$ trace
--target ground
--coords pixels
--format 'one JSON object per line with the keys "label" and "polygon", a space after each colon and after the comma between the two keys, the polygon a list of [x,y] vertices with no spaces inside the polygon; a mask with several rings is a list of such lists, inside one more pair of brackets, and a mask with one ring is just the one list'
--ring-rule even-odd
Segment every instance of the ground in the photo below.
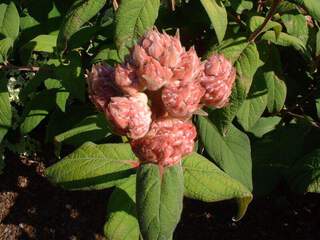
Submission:
{"label": "ground", "polygon": [[[105,218],[108,198],[110,194],[110,190],[83,192],[69,192],[53,186],[43,177],[44,167],[52,163],[36,158],[21,158],[12,156],[6,160],[7,165],[4,174],[0,176],[0,240],[33,239],[57,239],[61,240],[76,239],[103,239],[103,226]],[[225,240],[250,239],[269,240],[312,240],[320,239],[320,195],[313,194],[301,195],[284,194],[282,195],[256,198],[250,206],[245,217],[240,222],[233,222],[232,217],[236,209],[232,202],[210,203],[202,203],[197,201],[185,199],[184,208],[182,218],[176,230],[174,239],[181,240]]]}

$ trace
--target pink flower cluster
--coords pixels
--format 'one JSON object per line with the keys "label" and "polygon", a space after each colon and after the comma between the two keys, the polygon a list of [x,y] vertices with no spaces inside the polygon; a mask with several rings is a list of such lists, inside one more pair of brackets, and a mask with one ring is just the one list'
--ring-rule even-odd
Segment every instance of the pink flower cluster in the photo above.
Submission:
{"label": "pink flower cluster", "polygon": [[193,47],[187,50],[182,46],[178,35],[172,36],[165,33],[161,34],[156,30],[150,30],[131,50],[130,55],[123,64],[119,64],[114,68],[104,64],[94,65],[87,78],[90,98],[99,110],[104,112],[116,132],[129,138],[133,150],[142,162],[150,162],[165,166],[173,165],[179,163],[182,158],[193,151],[196,134],[196,130],[190,119],[204,105],[217,108],[221,108],[227,105],[236,73],[231,63],[221,55],[215,54],[205,61],[201,61]]}

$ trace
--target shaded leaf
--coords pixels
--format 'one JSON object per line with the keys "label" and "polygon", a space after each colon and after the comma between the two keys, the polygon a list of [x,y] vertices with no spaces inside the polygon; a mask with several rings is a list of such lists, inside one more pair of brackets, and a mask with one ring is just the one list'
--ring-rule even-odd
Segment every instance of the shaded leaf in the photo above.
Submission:
{"label": "shaded leaf", "polygon": [[104,114],[97,114],[99,115],[88,116],[75,126],[67,131],[60,134],[55,137],[55,141],[59,143],[63,143],[70,144],[76,146],[78,146],[83,143],[87,141],[93,141],[100,140],[111,134],[111,132],[107,124]]}
{"label": "shaded leaf", "polygon": [[53,109],[55,102],[54,103],[55,97],[55,91],[42,91],[33,98],[26,106],[23,113],[23,119],[24,119],[21,125],[20,126],[20,130],[22,134],[26,134],[30,132],[41,123],[42,119],[43,121],[52,109]]}
{"label": "shaded leaf", "polygon": [[320,193],[320,149],[316,149],[310,153],[297,161],[292,168],[288,173],[287,180],[293,191],[301,193],[310,192]]}

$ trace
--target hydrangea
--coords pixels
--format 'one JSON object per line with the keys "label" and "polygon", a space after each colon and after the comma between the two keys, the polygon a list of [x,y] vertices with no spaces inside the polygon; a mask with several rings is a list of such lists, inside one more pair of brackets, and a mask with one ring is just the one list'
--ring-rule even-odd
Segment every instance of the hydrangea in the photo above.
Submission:
{"label": "hydrangea", "polygon": [[118,134],[127,136],[134,152],[139,158],[141,163],[152,163],[164,166],[168,166],[180,163],[182,158],[193,151],[196,135],[196,129],[191,121],[191,117],[205,105],[220,108],[227,105],[236,73],[234,67],[224,56],[216,54],[202,63],[193,47],[187,51],[181,44],[178,33],[173,37],[165,33],[160,33],[155,29],[148,32],[131,50],[124,63],[118,64],[115,68],[105,65],[95,65],[87,76],[90,98],[99,110],[103,112]]}

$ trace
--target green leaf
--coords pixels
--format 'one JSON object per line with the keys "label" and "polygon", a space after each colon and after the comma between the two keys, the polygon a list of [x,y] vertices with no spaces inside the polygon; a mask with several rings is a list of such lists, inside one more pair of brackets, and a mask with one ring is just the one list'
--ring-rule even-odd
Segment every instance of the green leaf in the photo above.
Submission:
{"label": "green leaf", "polygon": [[316,43],[315,56],[320,56],[320,29],[319,29],[316,35]]}
{"label": "green leaf", "polygon": [[70,93],[66,91],[66,90],[62,85],[60,81],[56,79],[55,79],[50,78],[46,79],[44,83],[47,89],[49,90],[51,89],[55,89],[56,91],[56,103],[62,112],[65,112],[65,109],[67,101],[69,97]]}
{"label": "green leaf", "polygon": [[18,36],[19,32],[19,28],[20,20],[19,14],[13,1],[12,0],[9,4],[1,3],[0,6],[0,33],[6,37],[10,38],[14,41]]}
{"label": "green leaf", "polygon": [[116,63],[120,63],[121,61],[118,55],[118,51],[110,46],[103,46],[93,59],[92,62],[92,63],[96,63],[99,62],[104,61],[112,65]]}
{"label": "green leaf", "polygon": [[246,134],[242,132],[232,125],[226,136],[222,136],[219,132],[217,128],[211,121],[204,117],[198,117],[198,124],[200,137],[204,145],[206,150],[210,156],[218,166],[224,170],[227,174],[239,181],[243,184],[250,190],[252,190],[251,155],[250,141]]}
{"label": "green leaf", "polygon": [[247,98],[243,103],[238,112],[237,115],[238,120],[242,127],[247,131],[255,125],[255,124],[259,119],[263,113],[267,105],[268,96],[267,92],[268,93],[264,79],[260,79],[256,77],[253,81],[252,87],[249,94]]}
{"label": "green leaf", "polygon": [[281,119],[281,117],[273,116],[275,117],[264,117],[260,118],[252,128],[248,130],[250,132],[256,137],[260,138],[267,133],[271,131],[276,129],[277,125],[280,123]]}
{"label": "green leaf", "polygon": [[117,186],[111,195],[109,201],[107,210],[108,214],[107,221],[104,227],[104,233],[107,239],[118,240],[139,240],[140,231],[139,230],[139,225],[136,216],[136,203],[135,205],[136,197],[136,175],[132,175],[123,183]]}
{"label": "green leaf", "polygon": [[287,47],[290,46],[294,48],[298,51],[305,55],[307,55],[306,49],[304,44],[299,38],[289,35],[285,33],[281,32],[278,37],[277,37],[273,31],[268,31],[260,38],[263,40],[269,41],[277,45],[283,46]]}
{"label": "green leaf", "polygon": [[7,60],[8,54],[9,56],[11,49],[12,51],[14,41],[10,38],[5,38],[0,40],[0,63],[4,61],[5,60]]}
{"label": "green leaf", "polygon": [[137,185],[136,198],[138,219],[141,233],[144,240],[153,240],[172,239],[174,230],[179,221],[182,210],[183,192],[184,191],[182,166],[178,164],[170,167],[166,167],[160,170],[159,166],[154,164],[143,164],[138,168],[137,175]]}
{"label": "green leaf", "polygon": [[51,35],[38,35],[38,36],[31,40],[31,41],[24,45],[20,51],[28,51],[32,52],[33,51],[44,52],[53,53],[55,49],[56,46],[57,36]]}
{"label": "green leaf", "polygon": [[47,169],[46,174],[50,181],[64,188],[71,190],[80,190],[103,189],[112,187],[121,183],[131,175],[134,171],[132,170],[138,163],[134,154],[133,153],[129,144],[104,144],[98,145],[88,142],[84,144],[74,152],[67,156],[57,163]]}
{"label": "green leaf", "polygon": [[[276,36],[280,36],[279,35],[282,30],[282,26],[280,23],[273,21],[269,20],[271,21],[268,21],[264,28],[261,30],[261,34],[263,32],[269,31],[267,30],[273,29],[276,34]],[[258,16],[254,16],[250,18],[249,23],[249,27],[251,31],[252,32],[253,32],[262,25],[265,19],[264,17]]]}
{"label": "green leaf", "polygon": [[288,173],[287,180],[293,191],[301,193],[309,192],[320,193],[320,149],[318,148],[313,151],[296,162]]}
{"label": "green leaf", "polygon": [[260,195],[268,194],[276,187],[280,180],[282,178],[289,172],[291,167],[295,160],[301,157],[303,149],[303,143],[307,130],[305,126],[294,124],[290,124],[284,127],[277,127],[275,130],[263,135],[263,138],[253,141],[252,146],[253,169],[254,185],[254,193]]}
{"label": "green leaf", "polygon": [[260,81],[265,81],[267,86],[268,92],[268,102],[267,107],[270,112],[280,112],[284,106],[286,98],[287,92],[287,87],[284,78],[282,64],[279,51],[276,46],[270,45],[260,45],[261,47],[260,52],[265,63],[266,64],[262,67],[258,77]]}
{"label": "green leaf", "polygon": [[79,0],[75,2],[66,15],[60,29],[57,41],[57,47],[58,51],[65,51],[67,47],[67,42],[74,34],[80,30],[82,25],[83,25],[96,15],[100,10],[106,3],[106,0]]}
{"label": "green leaf", "polygon": [[249,44],[245,38],[239,38],[235,40],[228,40],[221,44],[216,51],[222,54],[234,63],[237,73],[236,81],[233,86],[232,93],[230,97],[229,105],[224,108],[215,110],[210,114],[210,118],[214,121],[220,132],[224,134],[228,131],[234,118],[245,99],[248,92],[249,92],[253,78],[257,70],[261,65],[261,62],[259,58],[259,54],[255,44]]}
{"label": "green leaf", "polygon": [[320,8],[319,1],[317,0],[303,0],[303,4],[307,10],[308,12],[315,20],[320,21]]}
{"label": "green leaf", "polygon": [[128,53],[128,49],[133,45],[135,41],[145,34],[146,31],[152,28],[157,18],[160,5],[160,0],[122,0],[116,13],[115,41],[118,51],[120,57],[122,60],[127,53]]}
{"label": "green leaf", "polygon": [[9,99],[9,95],[7,87],[7,80],[5,77],[4,72],[0,73],[0,144],[9,128],[10,130],[12,119],[12,114],[11,107]]}
{"label": "green leaf", "polygon": [[222,42],[226,32],[228,21],[227,16],[227,12],[221,0],[201,0],[201,2],[207,13],[210,19],[216,34],[219,42]]}
{"label": "green leaf", "polygon": [[72,52],[69,57],[69,65],[61,65],[55,68],[54,71],[55,74],[57,79],[62,81],[61,82],[62,86],[74,97],[80,99],[78,100],[84,101],[85,97],[85,82],[84,77],[82,71],[82,66],[81,57],[78,53],[74,52]]}
{"label": "green leaf", "polygon": [[184,173],[184,183],[185,188],[184,195],[190,198],[200,200],[206,202],[213,202],[231,199],[237,199],[239,206],[238,213],[236,217],[237,220],[240,220],[244,215],[248,206],[252,199],[252,195],[246,187],[236,180],[232,178],[225,173],[216,166],[206,158],[196,153],[193,153],[187,157],[182,161]]}
{"label": "green leaf", "polygon": [[76,146],[78,146],[83,143],[87,141],[93,141],[100,140],[111,134],[111,132],[107,124],[104,114],[100,114],[96,115],[90,116],[84,119],[78,124],[71,129],[56,136],[55,139],[58,143],[62,143],[70,144]]}
{"label": "green leaf", "polygon": [[0,152],[0,176],[3,172],[4,167],[5,169],[5,162],[3,158],[3,154],[4,153]]}
{"label": "green leaf", "polygon": [[30,132],[41,123],[42,119],[43,121],[49,113],[53,108],[54,107],[55,91],[42,91],[33,98],[26,106],[23,113],[23,119],[24,119],[21,125],[20,124],[20,129],[21,133],[25,135],[26,134]]}
{"label": "green leaf", "polygon": [[304,44],[304,46],[306,46],[308,39],[309,32],[306,19],[304,15],[300,14],[285,14],[281,16],[282,21],[284,24],[287,30],[287,33],[300,39]]}
{"label": "green leaf", "polygon": [[235,10],[237,14],[242,14],[243,12],[243,11],[247,10],[251,10],[253,7],[253,2],[249,0],[234,0],[230,2],[231,6]]}

